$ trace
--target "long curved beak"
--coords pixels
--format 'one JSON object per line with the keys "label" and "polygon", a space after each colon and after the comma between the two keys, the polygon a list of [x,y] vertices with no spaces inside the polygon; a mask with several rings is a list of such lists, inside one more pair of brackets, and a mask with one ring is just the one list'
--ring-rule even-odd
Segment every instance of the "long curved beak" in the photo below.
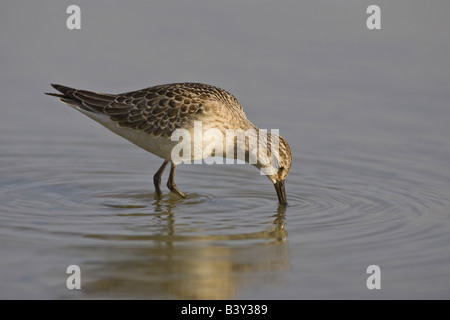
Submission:
{"label": "long curved beak", "polygon": [[285,182],[284,180],[282,181],[277,181],[274,185],[278,196],[279,202],[282,205],[287,205],[287,201],[285,189]]}

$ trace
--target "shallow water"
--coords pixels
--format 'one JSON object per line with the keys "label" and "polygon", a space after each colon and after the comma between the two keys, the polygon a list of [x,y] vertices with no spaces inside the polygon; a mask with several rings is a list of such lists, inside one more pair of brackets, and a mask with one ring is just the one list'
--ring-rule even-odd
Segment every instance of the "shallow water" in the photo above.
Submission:
{"label": "shallow water", "polygon": [[[175,299],[450,298],[450,117],[448,84],[450,79],[448,20],[442,12],[448,12],[449,4],[437,1],[427,5],[412,1],[382,5],[383,29],[373,33],[364,28],[365,7],[355,1],[342,6],[331,1],[320,4],[269,3],[251,7],[238,2],[216,5],[195,1],[188,7],[166,2],[151,12],[144,1],[107,6],[104,1],[83,5],[83,28],[77,33],[64,29],[65,7],[51,0],[47,9],[32,3],[26,8],[46,21],[29,21],[19,14],[23,7],[8,0],[0,19],[10,29],[1,28],[2,56],[0,127],[0,298],[128,298]],[[223,87],[238,96],[250,120],[262,128],[278,128],[292,147],[294,163],[286,183],[289,207],[278,207],[274,187],[250,165],[183,165],[177,168],[176,183],[189,196],[183,200],[166,192],[160,201],[154,197],[152,177],[163,161],[113,134],[78,112],[43,94],[53,82],[99,91],[120,92],[172,81],[202,81]],[[73,264],[81,266],[82,291],[66,289],[66,267]],[[381,290],[367,290],[367,266],[378,265],[381,269]],[[112,23],[119,16],[129,24],[118,26]],[[157,29],[164,21],[173,21],[164,29]],[[123,45],[113,46],[118,37]]]}

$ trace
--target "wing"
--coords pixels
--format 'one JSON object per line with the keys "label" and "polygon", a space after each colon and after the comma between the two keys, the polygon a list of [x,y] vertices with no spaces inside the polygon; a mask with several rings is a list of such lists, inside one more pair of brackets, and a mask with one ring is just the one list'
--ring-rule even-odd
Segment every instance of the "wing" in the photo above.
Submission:
{"label": "wing", "polygon": [[51,93],[50,95],[59,97],[65,103],[81,108],[86,111],[108,115],[110,119],[122,127],[126,127],[157,136],[165,136],[170,137],[172,133],[175,129],[182,128],[186,126],[194,119],[201,115],[204,109],[208,104],[212,97],[199,91],[188,90],[182,86],[175,85],[162,85],[116,95],[99,93],[75,89],[59,85],[51,85],[57,90],[63,94],[57,94]]}

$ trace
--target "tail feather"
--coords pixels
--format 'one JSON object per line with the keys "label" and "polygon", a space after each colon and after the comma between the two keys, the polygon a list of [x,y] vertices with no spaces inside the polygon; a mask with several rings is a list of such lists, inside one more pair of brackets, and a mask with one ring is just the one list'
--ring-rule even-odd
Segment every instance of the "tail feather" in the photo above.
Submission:
{"label": "tail feather", "polygon": [[54,93],[50,93],[46,92],[45,94],[51,96],[62,98],[66,97],[64,96],[66,95]]}
{"label": "tail feather", "polygon": [[64,86],[57,84],[51,84],[51,86],[60,92],[65,96],[70,98],[74,98],[73,93],[78,90],[76,90],[76,89]]}
{"label": "tail feather", "polygon": [[116,95],[107,94],[101,93],[97,93],[89,91],[83,90],[76,90],[74,93],[74,95],[80,96],[80,98],[89,98],[97,100],[112,102],[116,97]]}
{"label": "tail feather", "polygon": [[87,91],[78,90],[74,92],[73,91],[73,96],[84,103],[90,105],[100,107],[105,107],[115,100],[115,96],[109,96]]}

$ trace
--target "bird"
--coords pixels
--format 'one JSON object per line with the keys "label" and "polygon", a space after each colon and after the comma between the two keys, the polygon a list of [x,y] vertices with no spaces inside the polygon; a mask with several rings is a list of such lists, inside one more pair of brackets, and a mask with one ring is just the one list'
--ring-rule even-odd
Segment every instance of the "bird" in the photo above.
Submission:
{"label": "bird", "polygon": [[[174,133],[181,130],[195,135],[195,123],[202,123],[202,132],[213,129],[225,135],[232,130],[242,130],[249,134],[244,144],[239,142],[237,137],[227,138],[218,145],[210,155],[215,156],[238,159],[238,155],[244,155],[244,160],[264,172],[274,185],[280,205],[287,206],[285,182],[292,163],[292,152],[286,140],[277,134],[267,133],[265,146],[259,139],[265,132],[248,120],[241,104],[234,95],[223,89],[212,85],[190,82],[183,82],[159,85],[119,94],[109,94],[77,89],[57,84],[50,85],[60,93],[45,93],[48,95],[60,98],[62,102],[70,106],[101,124],[110,130],[149,152],[163,159],[162,165],[154,175],[153,180],[156,194],[161,198],[161,177],[167,165],[171,163],[167,186],[170,191],[182,198],[187,196],[177,186],[174,181],[175,169],[182,161],[173,156],[173,149],[180,142],[173,139]],[[203,154],[183,155],[184,159],[198,160],[204,158]],[[206,142],[202,141],[201,147],[204,152]],[[251,156],[257,156],[256,161],[250,161]],[[255,145],[252,141],[259,141]],[[277,148],[271,148],[277,144]]]}

